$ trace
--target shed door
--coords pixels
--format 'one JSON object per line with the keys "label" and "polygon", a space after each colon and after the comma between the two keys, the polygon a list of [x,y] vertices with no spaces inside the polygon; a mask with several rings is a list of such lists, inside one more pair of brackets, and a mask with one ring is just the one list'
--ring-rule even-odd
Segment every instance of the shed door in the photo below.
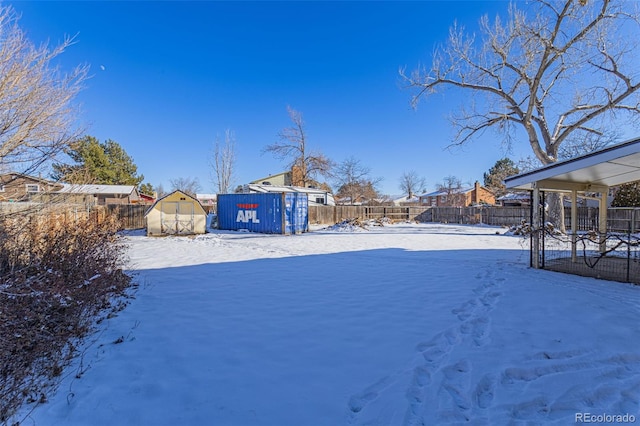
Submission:
{"label": "shed door", "polygon": [[195,230],[194,204],[190,202],[178,202],[177,223],[177,234],[193,234]]}
{"label": "shed door", "polygon": [[161,214],[161,233],[170,235],[193,234],[195,229],[195,207],[193,203],[189,202],[162,201],[160,206]]}

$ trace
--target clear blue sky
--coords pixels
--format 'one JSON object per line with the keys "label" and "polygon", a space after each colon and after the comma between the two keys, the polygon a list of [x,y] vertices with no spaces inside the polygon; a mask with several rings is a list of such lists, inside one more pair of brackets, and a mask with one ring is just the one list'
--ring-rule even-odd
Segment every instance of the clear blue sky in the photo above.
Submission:
{"label": "clear blue sky", "polygon": [[[413,69],[421,63],[429,66],[434,46],[447,40],[449,27],[455,21],[473,30],[482,14],[504,13],[509,4],[504,1],[337,2],[10,2],[21,15],[20,25],[33,42],[57,44],[66,35],[77,35],[77,43],[60,57],[62,70],[81,64],[90,64],[92,77],[78,99],[82,104],[82,123],[88,126],[86,132],[102,141],[110,138],[120,143],[133,158],[146,181],[169,189],[169,179],[183,177],[199,178],[203,192],[214,192],[209,161],[216,134],[222,136],[227,128],[236,133],[236,185],[284,171],[284,164],[262,149],[277,140],[278,131],[291,124],[285,108],[289,105],[304,115],[310,147],[339,162],[353,155],[371,170],[371,176],[383,178],[379,188],[386,194],[399,194],[399,179],[404,171],[414,170],[427,179],[427,189],[432,191],[445,176],[454,175],[467,184],[477,180],[505,154],[497,137],[490,133],[461,150],[445,151],[453,133],[446,116],[459,105],[460,97],[453,91],[429,99],[414,110],[410,106],[411,91],[403,89],[399,68]],[[523,142],[515,146],[514,160],[529,154],[529,147]]]}

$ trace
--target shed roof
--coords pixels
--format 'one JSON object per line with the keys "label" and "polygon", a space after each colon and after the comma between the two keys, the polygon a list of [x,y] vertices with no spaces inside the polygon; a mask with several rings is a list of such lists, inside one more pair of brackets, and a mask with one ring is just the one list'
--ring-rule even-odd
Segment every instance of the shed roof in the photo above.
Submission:
{"label": "shed roof", "polygon": [[532,190],[536,186],[542,190],[571,190],[599,192],[605,188],[635,181],[640,180],[640,137],[581,156],[568,160],[559,162],[531,171],[512,176],[505,179],[505,185],[510,189]]}

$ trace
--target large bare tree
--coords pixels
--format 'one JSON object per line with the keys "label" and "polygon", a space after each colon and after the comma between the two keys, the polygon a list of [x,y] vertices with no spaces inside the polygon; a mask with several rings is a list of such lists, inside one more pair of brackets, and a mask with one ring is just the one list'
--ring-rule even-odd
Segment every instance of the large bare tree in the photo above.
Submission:
{"label": "large bare tree", "polygon": [[179,190],[196,198],[196,194],[201,190],[201,186],[198,178],[186,177],[179,177],[168,180],[171,186],[171,191]]}
{"label": "large bare tree", "polygon": [[214,145],[214,149],[210,163],[213,173],[213,180],[218,193],[223,194],[229,193],[231,189],[233,178],[235,163],[235,134],[229,129],[225,130],[224,142],[221,142],[217,135]]}
{"label": "large bare tree", "polygon": [[478,37],[468,34],[462,27],[452,26],[447,44],[435,50],[432,66],[419,68],[410,73],[400,72],[409,86],[416,90],[412,100],[414,107],[422,99],[446,88],[458,89],[465,94],[465,104],[450,117],[457,130],[451,145],[463,144],[489,129],[497,130],[508,147],[517,137],[527,140],[536,159],[546,166],[558,160],[562,144],[569,141],[577,142],[609,137],[613,130],[632,123],[637,125],[640,109],[640,68],[637,61],[637,46],[640,36],[637,3],[619,0],[538,0],[531,2],[512,2],[506,19],[481,17]]}
{"label": "large bare tree", "polygon": [[440,195],[445,197],[443,201],[442,205],[456,207],[465,207],[466,197],[462,190],[463,189],[461,180],[458,178],[452,175],[445,177],[441,183],[437,185],[437,190],[443,194]]}
{"label": "large bare tree", "polygon": [[426,179],[418,174],[415,170],[410,170],[412,171],[404,172],[400,178],[400,182],[399,187],[406,195],[407,193],[408,198],[412,198],[416,195],[417,191],[424,191],[426,184]]}
{"label": "large bare tree", "polygon": [[278,134],[279,140],[263,149],[266,152],[271,152],[275,157],[286,161],[295,178],[305,187],[314,182],[318,175],[328,176],[332,167],[332,161],[323,154],[309,149],[307,142],[307,138],[304,121],[301,113],[288,106],[287,111],[292,123],[292,126],[285,128]]}
{"label": "large bare tree", "polygon": [[332,174],[335,185],[338,189],[336,195],[340,198],[348,200],[349,205],[357,202],[368,201],[378,198],[379,192],[376,187],[381,182],[382,178],[372,178],[370,168],[362,165],[359,159],[352,156],[335,166]]}
{"label": "large bare tree", "polygon": [[45,44],[38,47],[28,40],[18,24],[18,19],[14,10],[9,6],[0,5],[0,170],[9,170],[25,173],[33,173],[61,152],[82,134],[81,129],[76,128],[77,109],[73,102],[88,76],[88,66],[80,66],[66,74],[61,72],[55,64],[57,59],[73,42],[73,38],[66,38],[59,46],[51,47]]}

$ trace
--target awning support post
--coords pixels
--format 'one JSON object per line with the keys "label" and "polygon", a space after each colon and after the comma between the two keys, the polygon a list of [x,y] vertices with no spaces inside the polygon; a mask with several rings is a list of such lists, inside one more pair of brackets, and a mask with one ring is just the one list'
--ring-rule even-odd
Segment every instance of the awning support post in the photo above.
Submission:
{"label": "awning support post", "polygon": [[577,262],[577,248],[578,228],[578,224],[577,203],[578,199],[577,194],[577,190],[573,189],[571,193],[571,259],[572,263]]}
{"label": "awning support post", "polygon": [[536,269],[540,268],[539,256],[540,252],[540,192],[536,183],[534,183],[533,193],[532,208],[531,238],[532,246],[531,245],[532,254],[532,267]]}
{"label": "awning support post", "polygon": [[607,210],[608,192],[608,188],[600,192],[599,209],[599,224],[598,228],[599,234],[599,250],[601,254],[606,253],[607,227]]}

